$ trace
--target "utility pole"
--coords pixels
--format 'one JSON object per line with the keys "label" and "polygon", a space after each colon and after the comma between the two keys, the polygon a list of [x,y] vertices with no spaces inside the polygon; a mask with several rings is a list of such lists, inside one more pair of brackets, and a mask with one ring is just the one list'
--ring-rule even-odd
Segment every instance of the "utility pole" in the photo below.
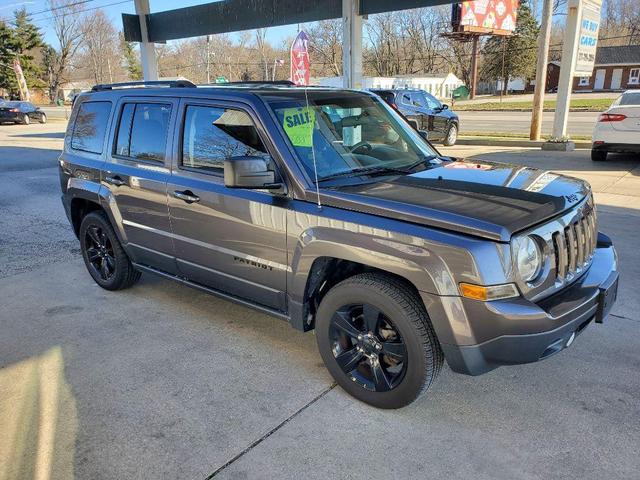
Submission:
{"label": "utility pole", "polygon": [[479,35],[473,35],[472,42],[472,55],[471,74],[471,78],[470,99],[475,99],[476,95],[477,87],[478,65],[479,45]]}
{"label": "utility pole", "polygon": [[206,72],[207,84],[211,84],[210,73],[210,35],[206,35]]}
{"label": "utility pole", "polygon": [[544,108],[544,96],[546,88],[548,62],[551,33],[551,27],[553,11],[553,0],[544,0],[541,23],[541,30],[538,45],[538,57],[536,75],[536,81],[530,133],[530,140],[540,140],[541,134],[542,119]]}

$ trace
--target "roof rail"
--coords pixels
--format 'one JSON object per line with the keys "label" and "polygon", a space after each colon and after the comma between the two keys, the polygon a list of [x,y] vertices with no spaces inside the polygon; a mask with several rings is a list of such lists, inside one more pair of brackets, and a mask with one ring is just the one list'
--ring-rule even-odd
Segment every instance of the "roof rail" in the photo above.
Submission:
{"label": "roof rail", "polygon": [[159,81],[137,81],[106,84],[98,84],[92,87],[92,91],[100,91],[111,90],[121,88],[134,88],[138,87],[142,88],[149,87],[156,87],[156,86],[172,88],[196,88],[195,84],[188,80],[167,80],[165,81],[161,80]]}
{"label": "roof rail", "polygon": [[235,86],[240,86],[244,85],[251,86],[296,86],[296,84],[289,80],[283,80],[267,81],[269,80],[261,81],[257,80],[251,81],[241,81],[227,82],[216,84],[212,84],[211,86],[215,85],[222,86],[230,85]]}

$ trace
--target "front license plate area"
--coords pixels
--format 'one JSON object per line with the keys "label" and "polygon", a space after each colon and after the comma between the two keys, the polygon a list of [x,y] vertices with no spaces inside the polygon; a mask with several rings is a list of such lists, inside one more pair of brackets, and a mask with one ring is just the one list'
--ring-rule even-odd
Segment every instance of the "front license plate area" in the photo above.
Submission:
{"label": "front license plate area", "polygon": [[608,315],[617,298],[618,284],[619,277],[616,271],[600,288],[600,291],[598,297],[598,308],[596,314],[596,323],[603,323],[605,319]]}

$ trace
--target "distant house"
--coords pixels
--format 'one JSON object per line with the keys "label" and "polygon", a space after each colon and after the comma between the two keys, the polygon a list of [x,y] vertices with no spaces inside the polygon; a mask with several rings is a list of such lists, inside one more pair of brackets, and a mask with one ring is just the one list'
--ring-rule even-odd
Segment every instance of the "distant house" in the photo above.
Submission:
{"label": "distant house", "polygon": [[640,45],[630,45],[632,46],[601,47],[597,50],[595,66],[593,74],[589,77],[579,77],[574,80],[574,91],[619,91],[640,88]]}
{"label": "distant house", "polygon": [[69,102],[78,94],[85,91],[90,91],[94,84],[86,81],[71,81],[63,84],[60,90],[60,95],[65,102]]}
{"label": "distant house", "polygon": [[[404,75],[392,77],[375,77],[367,76],[362,78],[362,84],[364,89],[375,88],[389,89],[392,88],[411,88],[424,90],[441,99],[450,99],[454,90],[465,83],[452,73],[446,74],[436,74]],[[311,83],[316,85],[336,87],[342,87],[342,76],[332,77],[312,78]]]}

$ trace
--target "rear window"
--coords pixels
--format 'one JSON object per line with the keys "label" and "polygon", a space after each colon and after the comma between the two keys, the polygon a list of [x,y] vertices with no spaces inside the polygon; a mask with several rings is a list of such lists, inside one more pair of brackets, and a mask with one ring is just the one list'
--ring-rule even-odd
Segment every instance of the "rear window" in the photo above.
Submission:
{"label": "rear window", "polygon": [[123,107],[116,141],[115,154],[136,159],[164,163],[167,142],[168,128],[171,112],[171,104],[126,103]]}
{"label": "rear window", "polygon": [[111,108],[111,102],[100,101],[102,102],[83,102],[80,106],[74,125],[71,142],[72,149],[98,154],[102,153],[106,130]]}
{"label": "rear window", "polygon": [[622,106],[633,105],[640,105],[640,92],[634,92],[632,93],[626,93],[621,96],[620,101],[620,105]]}

